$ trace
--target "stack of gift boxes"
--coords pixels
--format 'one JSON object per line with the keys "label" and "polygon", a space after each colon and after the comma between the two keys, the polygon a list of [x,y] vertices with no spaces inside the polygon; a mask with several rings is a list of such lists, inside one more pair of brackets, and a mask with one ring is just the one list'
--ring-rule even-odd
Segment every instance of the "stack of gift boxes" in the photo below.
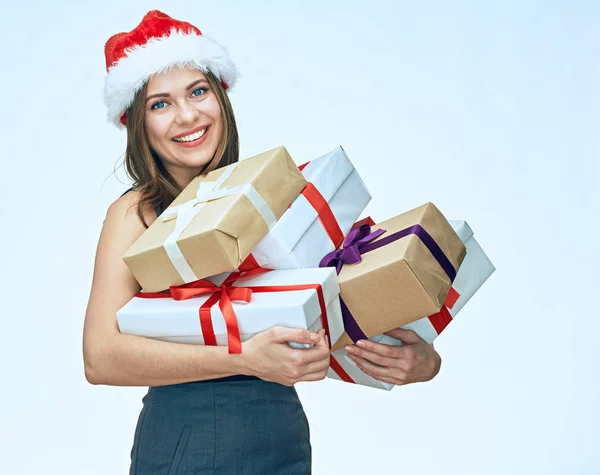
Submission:
{"label": "stack of gift boxes", "polygon": [[363,338],[395,346],[403,343],[383,333],[399,327],[412,329],[431,344],[495,269],[464,222],[449,222],[431,202],[375,225],[369,218],[356,222],[372,197],[341,147],[298,168],[284,147],[280,147],[195,178],[122,257],[143,289],[116,314],[121,332],[173,342],[212,345],[227,345],[230,353],[241,353],[243,341],[276,325],[326,331],[331,347],[329,378],[389,390],[393,386],[364,374],[345,353],[344,346]]}

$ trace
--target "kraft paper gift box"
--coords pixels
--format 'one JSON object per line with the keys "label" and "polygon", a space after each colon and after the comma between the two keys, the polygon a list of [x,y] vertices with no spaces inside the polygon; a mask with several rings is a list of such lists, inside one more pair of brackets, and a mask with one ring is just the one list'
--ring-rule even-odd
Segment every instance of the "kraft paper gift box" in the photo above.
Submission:
{"label": "kraft paper gift box", "polygon": [[279,147],[272,150],[195,178],[152,225],[140,237],[122,257],[144,291],[159,291],[237,268],[306,186],[306,181],[284,147]]}
{"label": "kraft paper gift box", "polygon": [[337,248],[369,202],[371,198],[370,194],[342,148],[338,147],[332,151],[300,167],[308,185],[283,215],[253,250],[250,257],[258,266],[273,269],[289,269],[318,267],[323,256]]}
{"label": "kraft paper gift box", "polygon": [[[315,268],[307,269],[266,271],[259,269],[245,273],[226,273],[172,289],[168,292],[140,292],[116,313],[120,332],[166,341],[193,344],[228,345],[231,353],[241,353],[241,342],[274,326],[309,329],[316,332],[324,327],[331,342],[340,337],[343,331],[343,326],[339,301],[339,287],[334,269]],[[194,292],[205,292],[198,296]],[[252,274],[257,271],[264,273]]]}
{"label": "kraft paper gift box", "polygon": [[360,339],[366,339],[438,312],[446,299],[457,271],[466,254],[465,246],[441,212],[431,202],[383,222],[372,228],[366,224],[353,229],[346,238],[342,247],[326,256],[321,262],[321,266],[335,266],[339,273],[340,295],[346,333],[334,345],[333,350],[339,349]]}
{"label": "kraft paper gift box", "polygon": [[[465,221],[449,221],[466,247],[467,254],[458,271],[451,289],[441,310],[435,314],[415,321],[405,325],[401,328],[413,330],[427,342],[432,343],[471,298],[494,272],[495,268],[475,238],[471,229]],[[386,390],[391,390],[394,385],[375,379],[361,371],[343,349],[331,353],[331,364],[327,377]],[[384,334],[379,334],[369,339],[372,341],[395,346],[402,346],[401,341]]]}

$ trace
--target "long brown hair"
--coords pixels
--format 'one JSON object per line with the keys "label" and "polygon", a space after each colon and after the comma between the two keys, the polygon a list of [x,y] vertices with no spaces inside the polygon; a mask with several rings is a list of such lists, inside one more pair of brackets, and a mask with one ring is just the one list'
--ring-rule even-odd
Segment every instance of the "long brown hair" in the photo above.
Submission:
{"label": "long brown hair", "polygon": [[[127,111],[126,121],[127,135],[127,146],[124,159],[125,170],[132,183],[133,188],[141,194],[137,206],[137,214],[147,228],[149,226],[144,218],[144,211],[158,207],[166,208],[177,196],[181,191],[173,178],[161,161],[156,153],[151,149],[146,133],[144,116],[147,87],[147,82],[136,95],[133,103]],[[238,161],[239,157],[239,138],[233,109],[225,90],[217,78],[207,70],[204,74],[212,91],[216,95],[221,107],[221,114],[223,125],[223,133],[212,160],[202,169],[201,175]]]}

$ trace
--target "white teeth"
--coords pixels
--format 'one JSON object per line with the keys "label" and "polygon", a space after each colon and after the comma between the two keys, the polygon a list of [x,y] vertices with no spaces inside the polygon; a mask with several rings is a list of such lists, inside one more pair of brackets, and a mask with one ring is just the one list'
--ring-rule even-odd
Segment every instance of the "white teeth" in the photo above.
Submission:
{"label": "white teeth", "polygon": [[175,141],[180,142],[188,142],[199,139],[199,138],[203,136],[207,129],[207,127],[205,127],[205,128],[193,134],[179,138],[174,138]]}

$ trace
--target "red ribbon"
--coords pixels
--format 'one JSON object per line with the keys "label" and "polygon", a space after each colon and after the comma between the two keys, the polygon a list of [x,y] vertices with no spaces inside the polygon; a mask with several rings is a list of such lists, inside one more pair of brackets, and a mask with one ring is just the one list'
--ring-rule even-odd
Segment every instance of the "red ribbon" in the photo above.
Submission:
{"label": "red ribbon", "polygon": [[349,383],[356,383],[350,376],[343,368],[341,365],[333,355],[330,355],[330,367],[340,378],[342,380]]}
{"label": "red ribbon", "polygon": [[309,181],[302,194],[316,211],[320,220],[324,227],[324,228],[336,249],[341,245],[344,239],[344,236],[340,227],[327,201],[315,186]]}
{"label": "red ribbon", "polygon": [[234,272],[219,286],[207,280],[200,280],[178,286],[171,286],[167,292],[138,292],[135,297],[146,298],[172,298],[176,300],[183,300],[206,294],[213,294],[199,307],[199,318],[205,345],[217,346],[211,314],[211,308],[218,302],[226,323],[229,354],[240,354],[242,350],[241,339],[236,315],[231,302],[233,300],[250,302],[252,292],[274,292],[316,289],[321,313],[320,317],[331,347],[331,339],[328,324],[326,306],[322,286],[318,284],[311,284],[268,286],[238,287],[233,286],[234,282],[241,278],[260,274],[271,271],[268,269],[257,268],[244,272]]}
{"label": "red ribbon", "polygon": [[452,320],[452,317],[449,311],[454,306],[460,295],[452,286],[449,292],[443,305],[439,312],[428,317],[435,330],[438,335],[443,331]]}
{"label": "red ribbon", "polygon": [[241,354],[241,341],[237,319],[231,301],[233,300],[249,302],[253,291],[248,288],[236,287],[232,285],[240,277],[260,274],[269,271],[265,269],[255,269],[244,273],[238,272],[230,274],[220,287],[207,280],[199,280],[178,286],[171,286],[168,292],[148,293],[139,291],[136,297],[147,298],[172,298],[176,300],[185,300],[201,295],[212,294],[199,309],[199,316],[204,340],[206,345],[217,345],[211,318],[211,307],[218,302],[226,324],[228,340],[229,354]]}
{"label": "red ribbon", "polygon": [[249,254],[248,256],[237,269],[241,272],[246,272],[260,267],[258,263],[252,254]]}
{"label": "red ribbon", "polygon": [[246,287],[254,292],[271,292],[292,291],[312,289],[316,290],[321,313],[320,315],[323,328],[328,339],[330,348],[333,343],[331,340],[327,317],[327,313],[323,290],[321,284],[301,284],[297,285],[264,286],[258,286]]}
{"label": "red ribbon", "polygon": [[362,225],[367,224],[372,227],[373,226],[375,226],[375,223],[373,219],[369,216],[366,217],[360,220],[353,225],[352,229],[359,227]]}
{"label": "red ribbon", "polygon": [[[315,210],[326,232],[336,249],[341,245],[344,239],[343,233],[327,201],[313,183],[308,182],[301,194],[306,198],[309,203]],[[245,269],[252,269],[260,266],[252,254],[250,254],[243,264]],[[309,162],[308,162],[298,167],[301,172]],[[240,265],[239,271],[243,270]]]}

